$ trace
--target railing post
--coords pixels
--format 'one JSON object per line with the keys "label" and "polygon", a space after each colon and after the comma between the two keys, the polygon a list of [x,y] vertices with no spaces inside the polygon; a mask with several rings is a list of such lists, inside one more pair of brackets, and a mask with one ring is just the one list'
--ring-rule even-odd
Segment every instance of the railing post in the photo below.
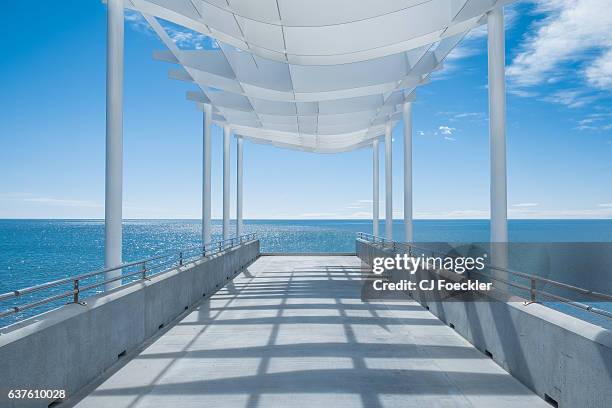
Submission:
{"label": "railing post", "polygon": [[73,284],[73,288],[74,292],[73,297],[73,302],[75,303],[79,303],[79,281],[78,279],[74,279]]}
{"label": "railing post", "polygon": [[146,261],[143,261],[142,264],[142,279],[146,279]]}
{"label": "railing post", "polygon": [[202,250],[202,257],[206,257],[206,247],[207,246],[203,245]]}
{"label": "railing post", "polygon": [[531,281],[530,296],[530,301],[534,303],[536,302],[536,281],[533,277],[529,280]]}
{"label": "railing post", "polygon": [[183,264],[183,254],[182,250],[179,254],[179,266],[182,266]]}

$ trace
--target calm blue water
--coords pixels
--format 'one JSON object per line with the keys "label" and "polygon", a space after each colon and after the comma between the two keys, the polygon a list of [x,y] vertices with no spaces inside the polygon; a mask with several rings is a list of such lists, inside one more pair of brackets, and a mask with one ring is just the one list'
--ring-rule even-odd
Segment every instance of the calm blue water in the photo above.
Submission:
{"label": "calm blue water", "polygon": [[[0,293],[101,268],[103,264],[104,224],[99,220],[0,220]],[[257,233],[261,241],[262,252],[354,252],[355,232],[371,232],[371,221],[351,220],[266,221],[262,220],[253,221],[247,220],[245,224],[245,233]],[[130,261],[145,258],[200,244],[200,220],[135,220],[124,222],[124,261]],[[612,220],[510,220],[509,225],[510,240],[516,242],[612,242]],[[487,220],[416,220],[414,227],[415,242],[483,242],[489,239],[489,224]],[[403,223],[397,220],[394,224],[394,236],[396,240],[403,240]],[[221,239],[221,222],[213,222],[213,240]],[[7,319],[0,319],[0,327],[7,324]],[[380,231],[384,236],[384,224],[381,222]]]}

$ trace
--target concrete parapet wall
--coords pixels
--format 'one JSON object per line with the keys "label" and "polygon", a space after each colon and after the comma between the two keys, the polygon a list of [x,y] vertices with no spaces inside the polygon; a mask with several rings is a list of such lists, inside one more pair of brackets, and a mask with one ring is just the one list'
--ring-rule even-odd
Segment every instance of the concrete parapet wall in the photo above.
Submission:
{"label": "concrete parapet wall", "polygon": [[137,348],[190,307],[215,292],[260,255],[259,241],[252,241],[207,259],[187,264],[182,267],[153,276],[150,281],[140,281],[104,294],[85,299],[86,305],[70,304],[9,326],[0,330],[0,407],[48,407],[53,399],[8,399],[7,394],[10,389],[47,390],[66,390],[67,398],[97,378],[117,362],[120,357]]}
{"label": "concrete parapet wall", "polygon": [[[612,332],[590,323],[538,304],[526,305],[508,296],[480,301],[445,301],[420,297],[418,292],[412,292],[413,298],[427,308],[442,321],[448,324],[477,348],[489,356],[508,372],[552,405],[556,402],[560,408],[608,408],[612,406]],[[366,264],[371,266],[373,258],[391,256],[395,254],[364,241],[356,240],[356,255]]]}

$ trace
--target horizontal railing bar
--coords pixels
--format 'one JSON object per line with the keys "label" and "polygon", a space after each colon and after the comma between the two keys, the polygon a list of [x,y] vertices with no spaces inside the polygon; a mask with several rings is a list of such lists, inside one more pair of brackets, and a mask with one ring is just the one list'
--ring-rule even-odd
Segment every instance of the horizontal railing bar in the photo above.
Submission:
{"label": "horizontal railing bar", "polygon": [[612,313],[609,312],[602,309],[592,307],[583,303],[570,300],[565,298],[561,296],[555,295],[545,291],[538,291],[537,293],[549,298],[554,299],[566,304],[583,309],[583,310],[595,313],[600,314],[607,317],[612,318]]}
{"label": "horizontal railing bar", "polygon": [[[40,284],[6,293],[0,295],[0,301],[17,298],[23,295],[73,282],[82,280],[117,270],[124,269],[166,258],[176,257],[177,259],[167,264],[178,262],[180,252],[201,251],[206,255],[207,246],[214,246],[210,249],[217,252],[210,252],[211,255],[215,253],[219,252],[219,244],[224,249],[256,239],[256,234],[252,233],[237,237],[219,241],[203,246],[195,246],[175,252],[126,263],[120,265],[116,267],[99,270]],[[139,270],[137,273],[129,274],[122,274],[121,278],[110,280],[107,283],[143,272]],[[153,268],[158,268],[162,266],[154,264]],[[226,243],[230,243],[230,247],[225,247]],[[198,259],[198,255],[189,256]],[[183,255],[183,259],[188,258]]]}
{"label": "horizontal railing bar", "polygon": [[612,295],[609,295],[585,289],[561,282],[556,281],[549,279],[527,274],[506,269],[494,266],[489,264],[489,268],[509,273],[509,274],[527,279],[533,279],[539,282],[547,283],[552,285],[566,289],[571,290],[578,292],[582,294],[600,298],[607,300],[612,301]]}
{"label": "horizontal railing bar", "polygon": [[[182,253],[183,262],[191,262],[206,257],[207,246],[214,248],[208,249],[209,255],[215,254],[242,244],[256,239],[256,234],[252,233],[243,236],[220,241],[202,247],[196,246],[174,253],[158,256],[123,264],[114,268],[109,268],[93,272],[82,274],[45,283],[7,293],[0,295],[0,301],[17,297],[40,290],[68,283],[72,283],[115,270],[124,269],[139,265],[145,265],[144,269],[139,270],[108,279],[65,292],[28,304],[21,306],[14,306],[13,308],[0,312],[0,318],[71,296],[102,286],[106,284],[134,276],[141,275],[156,269],[161,269],[173,264],[178,264]],[[150,266],[146,269],[147,263],[166,258],[177,258],[163,263]],[[185,257],[185,252],[196,251],[200,251],[200,253]]]}
{"label": "horizontal railing bar", "polygon": [[526,291],[527,292],[532,292],[539,295],[560,301],[560,302],[568,304],[579,308],[606,316],[612,318],[612,313],[601,309],[595,308],[589,305],[579,302],[577,302],[559,295],[557,295],[541,290],[514,283],[504,279],[495,277],[490,275],[478,272],[472,271],[469,273],[480,275],[491,279]]}
{"label": "horizontal railing bar", "polygon": [[[582,294],[600,298],[606,300],[612,301],[612,295],[609,295],[602,293],[589,290],[553,280],[508,269],[495,266],[491,264],[486,264],[489,269],[494,269],[527,279],[533,279],[539,282],[547,283],[553,285],[566,289],[578,292]],[[434,252],[405,243],[390,241],[381,237],[375,237],[369,234],[363,233],[360,235],[373,237],[389,243],[393,243],[394,247],[398,245],[422,250],[426,251],[430,253],[443,254],[439,252]]]}
{"label": "horizontal railing bar", "polygon": [[[145,272],[152,271],[152,270],[166,267],[166,266],[175,264],[178,266],[179,259],[173,260],[175,259],[156,265],[152,265],[150,266],[144,270]],[[141,269],[140,273],[144,272]]]}
{"label": "horizontal railing bar", "polygon": [[[559,301],[562,303],[607,317],[612,318],[612,313],[608,311],[590,306],[580,302],[573,301],[562,296],[553,294],[533,287],[529,287],[500,278],[490,274],[470,270],[470,274],[476,274],[494,280],[536,295],[541,295],[545,297]],[[511,276],[515,276],[535,282],[540,283],[550,284],[554,286],[572,291],[588,296],[602,299],[612,301],[612,295],[606,294],[585,289],[561,282],[499,267],[487,263],[488,268],[504,272]],[[420,250],[434,254],[440,254],[442,253],[416,247],[408,243],[404,243],[392,241],[366,233],[357,233],[357,238],[375,244],[379,243],[384,245],[389,243],[394,250],[399,246]]]}
{"label": "horizontal railing bar", "polygon": [[62,279],[45,283],[43,284],[37,285],[7,293],[6,295],[11,294],[14,296],[4,297],[4,295],[0,296],[0,301],[12,297],[16,297],[52,287],[60,286],[61,285],[72,281],[75,279],[67,278],[62,278]]}
{"label": "horizontal railing bar", "polygon": [[13,314],[39,306],[50,302],[71,296],[79,292],[76,290],[72,290],[47,298],[43,299],[39,301],[28,304],[21,306],[16,306],[11,309],[8,309],[4,312],[0,313],[0,317],[4,317]]}
{"label": "horizontal railing bar", "polygon": [[[571,300],[562,296],[553,294],[548,292],[536,289],[535,290],[530,287],[527,287],[523,285],[516,284],[512,282],[485,274],[477,272],[472,271],[469,273],[474,273],[511,286],[530,292],[547,297],[551,299],[557,300],[565,304],[576,307],[595,313],[600,314],[604,316],[612,318],[612,313],[609,312],[602,309],[596,308],[589,305]],[[525,301],[528,299],[524,299]]]}
{"label": "horizontal railing bar", "polygon": [[127,274],[123,274],[119,276],[108,279],[106,279],[100,282],[96,282],[92,284],[81,287],[80,287],[79,291],[81,292],[110,283],[121,280],[125,278],[128,278],[135,275],[141,275],[143,271],[137,271]]}
{"label": "horizontal railing bar", "polygon": [[470,274],[475,274],[488,278],[492,280],[512,286],[523,290],[530,291],[531,289],[532,288],[523,285],[500,278],[492,276],[488,274],[483,273],[474,271],[470,271]]}

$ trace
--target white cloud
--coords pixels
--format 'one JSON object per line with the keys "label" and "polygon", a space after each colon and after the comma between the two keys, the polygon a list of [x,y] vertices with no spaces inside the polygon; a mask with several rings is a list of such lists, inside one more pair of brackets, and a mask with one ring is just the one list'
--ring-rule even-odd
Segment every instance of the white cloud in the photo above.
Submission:
{"label": "white cloud", "polygon": [[[165,30],[168,35],[179,48],[184,49],[195,49],[197,50],[204,49],[208,38],[206,35],[200,33],[178,25],[160,20],[158,20],[160,24]],[[144,33],[154,35],[156,35],[140,12],[130,10],[126,10],[124,20],[135,30]],[[212,41],[211,43],[214,48],[216,46],[216,42]]]}
{"label": "white cloud", "polygon": [[612,217],[612,208],[581,209],[571,210],[544,210],[546,209],[539,210],[528,208],[512,208],[508,210],[509,218],[520,219],[607,219]]}
{"label": "white cloud", "polygon": [[125,10],[124,18],[127,24],[133,29],[137,31],[142,33],[154,35],[154,32],[144,18],[141,13],[130,9]]}
{"label": "white cloud", "polygon": [[[514,219],[607,219],[612,218],[612,203],[609,207],[603,207],[592,209],[560,210],[525,208],[510,208],[508,211],[509,218]],[[427,211],[429,212],[415,211],[415,219],[487,219],[491,216],[488,210],[453,210],[451,211]]]}
{"label": "white cloud", "polygon": [[25,198],[20,201],[27,202],[44,204],[71,207],[82,207],[101,208],[103,204],[95,203],[90,201],[80,200],[64,199],[60,199],[48,197],[37,197],[33,198]]}
{"label": "white cloud", "polygon": [[[486,52],[487,25],[484,23],[470,31],[459,44],[449,53],[444,62],[444,69],[433,74],[433,80],[447,78],[449,73],[453,72],[460,67],[459,60],[481,54]],[[506,28],[512,27],[518,14],[513,4],[504,8],[504,22]]]}
{"label": "white cloud", "polygon": [[557,91],[549,95],[542,98],[543,101],[564,105],[570,108],[579,108],[584,106],[592,102],[597,99],[597,96],[590,94],[584,90],[576,89],[568,89],[564,90]]}
{"label": "white cloud", "polygon": [[422,219],[484,219],[489,218],[489,212],[485,210],[453,210],[451,211],[447,211],[425,212],[419,211],[415,212],[415,218]]}
{"label": "white cloud", "polygon": [[345,208],[345,209],[354,210],[371,210],[373,206],[373,200],[371,199],[361,199],[349,204]]}
{"label": "white cloud", "polygon": [[[77,199],[40,196],[31,193],[13,192],[0,193],[0,205],[4,203],[0,210],[11,217],[24,218],[37,218],[40,214],[31,211],[37,209],[42,209],[43,214],[52,214],[51,218],[103,218],[104,214],[104,207],[103,203],[94,201]],[[134,205],[128,202],[123,203],[124,218],[196,218],[195,214],[185,214],[177,213],[175,209]],[[25,212],[15,212],[14,209],[19,209]]]}
{"label": "white cloud", "polygon": [[169,36],[178,47],[182,49],[194,49],[199,50],[204,49],[204,44],[207,39],[206,35],[190,30],[177,27],[164,25],[164,29],[165,29]]}
{"label": "white cloud", "polygon": [[448,126],[446,126],[442,125],[444,126],[439,126],[439,130],[442,135],[452,135],[453,133],[456,129]]}
{"label": "white cloud", "polygon": [[[612,15],[609,2],[600,0],[532,0],[536,5],[536,12],[545,14],[546,18],[534,24],[535,33],[526,39],[522,46],[521,52],[516,56],[507,70],[508,76],[513,85],[525,87],[558,81],[566,63],[580,63],[579,73],[585,82],[592,87],[603,90],[612,90],[612,37],[609,33],[612,26]],[[569,104],[576,106],[576,98],[571,98]]]}
{"label": "white cloud", "polygon": [[27,193],[2,193],[0,196],[0,200],[5,201],[14,201],[24,203],[32,203],[46,205],[65,207],[97,208],[103,208],[102,204],[86,200],[81,200],[47,197],[34,196],[34,195]]}
{"label": "white cloud", "polygon": [[581,131],[591,131],[598,132],[607,131],[612,129],[612,111],[598,111],[600,112],[591,113],[582,119],[577,122],[577,125],[574,129]]}
{"label": "white cloud", "polygon": [[585,73],[588,83],[598,88],[612,90],[612,48],[610,48],[597,59],[590,66],[586,68]]}
{"label": "white cloud", "polygon": [[517,203],[519,204],[514,204],[513,207],[534,207],[539,206],[539,203]]}
{"label": "white cloud", "polygon": [[336,217],[339,215],[337,213],[325,212],[314,212],[312,213],[303,213],[298,216],[301,218],[331,218]]}
{"label": "white cloud", "polygon": [[450,119],[453,120],[469,118],[480,119],[484,119],[486,115],[482,112],[467,112],[465,113],[461,113],[454,115],[454,117]]}

